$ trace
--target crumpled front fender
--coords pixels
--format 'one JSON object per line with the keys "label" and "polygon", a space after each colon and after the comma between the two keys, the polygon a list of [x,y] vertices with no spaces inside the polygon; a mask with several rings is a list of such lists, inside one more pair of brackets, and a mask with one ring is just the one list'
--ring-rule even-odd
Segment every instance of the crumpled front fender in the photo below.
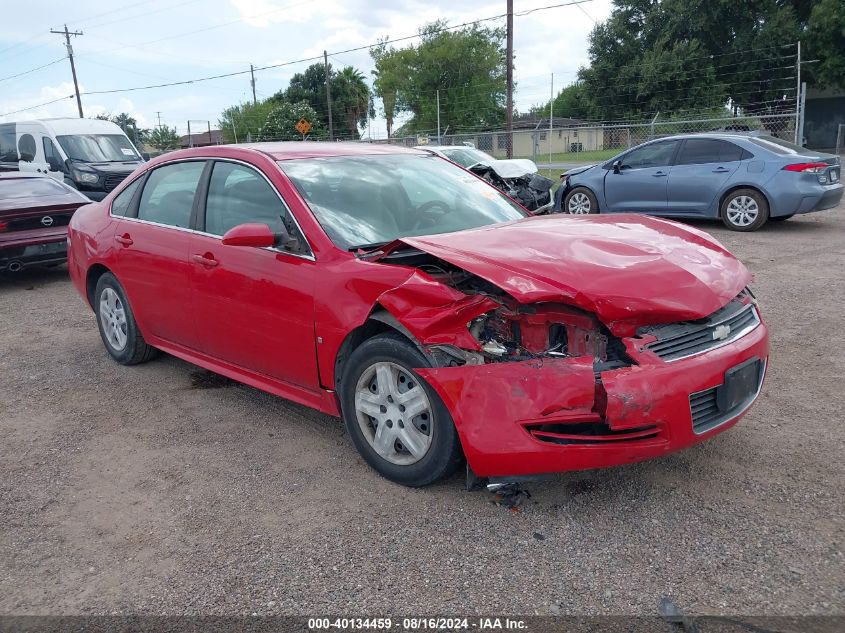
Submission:
{"label": "crumpled front fender", "polygon": [[467,328],[467,323],[476,317],[497,308],[498,304],[489,298],[479,295],[468,295],[447,286],[416,270],[404,283],[383,293],[378,299],[378,303],[386,309],[423,345],[445,344],[476,351],[480,349],[479,343],[472,337]]}

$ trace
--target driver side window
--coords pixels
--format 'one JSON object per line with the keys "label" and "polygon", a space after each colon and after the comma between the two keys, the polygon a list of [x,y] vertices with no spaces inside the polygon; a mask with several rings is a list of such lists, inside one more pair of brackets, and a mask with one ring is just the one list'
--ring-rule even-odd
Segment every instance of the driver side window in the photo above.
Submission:
{"label": "driver side window", "polygon": [[677,141],[667,141],[663,142],[653,143],[633,150],[622,158],[622,168],[628,168],[635,169],[668,166],[671,161],[678,143]]}
{"label": "driver side window", "polygon": [[214,164],[207,195],[204,232],[221,237],[229,230],[238,225],[248,223],[267,224],[274,233],[286,232],[298,238],[298,243],[302,246],[298,253],[309,253],[308,248],[296,225],[292,220],[289,211],[276,191],[265,178],[254,169],[241,164],[218,161]]}

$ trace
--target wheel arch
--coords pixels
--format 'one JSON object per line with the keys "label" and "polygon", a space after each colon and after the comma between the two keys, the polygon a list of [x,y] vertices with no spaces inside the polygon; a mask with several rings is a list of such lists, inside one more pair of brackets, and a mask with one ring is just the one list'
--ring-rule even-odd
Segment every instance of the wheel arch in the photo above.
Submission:
{"label": "wheel arch", "polygon": [[769,213],[771,216],[772,208],[772,201],[770,197],[759,185],[753,184],[733,184],[728,188],[719,196],[716,211],[718,219],[722,217],[722,205],[731,193],[740,189],[751,189],[763,196],[768,206]]}
{"label": "wheel arch", "polygon": [[561,208],[562,212],[565,212],[566,201],[568,196],[573,193],[575,189],[582,188],[586,189],[592,194],[596,201],[597,211],[600,213],[602,209],[603,200],[597,192],[596,188],[584,183],[573,183],[567,192],[565,193],[561,202]]}
{"label": "wheel arch", "polygon": [[379,304],[376,304],[366,320],[348,333],[342,342],[335,356],[333,381],[335,390],[339,389],[346,363],[354,350],[370,338],[386,332],[395,332],[400,334],[423,353],[424,349],[407,328],[400,323],[392,314]]}
{"label": "wheel arch", "polygon": [[101,276],[106,273],[111,273],[112,271],[104,265],[97,262],[89,267],[86,274],[86,298],[90,306],[94,309],[94,294],[98,282]]}

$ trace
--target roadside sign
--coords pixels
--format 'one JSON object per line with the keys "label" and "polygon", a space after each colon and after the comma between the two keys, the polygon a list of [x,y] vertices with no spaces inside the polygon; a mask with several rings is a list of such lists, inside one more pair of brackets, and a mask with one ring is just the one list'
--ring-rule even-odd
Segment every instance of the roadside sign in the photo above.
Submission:
{"label": "roadside sign", "polygon": [[305,135],[310,131],[312,127],[311,123],[304,118],[301,118],[295,126],[297,130],[300,134]]}

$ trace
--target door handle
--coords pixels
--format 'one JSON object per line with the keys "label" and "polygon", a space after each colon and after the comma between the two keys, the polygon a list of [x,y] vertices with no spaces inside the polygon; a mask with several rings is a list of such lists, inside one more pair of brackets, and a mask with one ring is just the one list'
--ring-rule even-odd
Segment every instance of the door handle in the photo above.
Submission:
{"label": "door handle", "polygon": [[667,174],[665,172],[659,171],[651,175],[654,177],[665,177]]}
{"label": "door handle", "polygon": [[128,233],[124,233],[123,235],[119,235],[115,236],[115,241],[125,246],[133,245],[133,241]]}
{"label": "door handle", "polygon": [[726,168],[720,167],[717,168],[713,170],[713,173],[728,173],[730,170]]}
{"label": "door handle", "polygon": [[219,262],[215,259],[211,253],[204,254],[196,254],[192,255],[192,259],[197,263],[210,267],[217,266]]}

